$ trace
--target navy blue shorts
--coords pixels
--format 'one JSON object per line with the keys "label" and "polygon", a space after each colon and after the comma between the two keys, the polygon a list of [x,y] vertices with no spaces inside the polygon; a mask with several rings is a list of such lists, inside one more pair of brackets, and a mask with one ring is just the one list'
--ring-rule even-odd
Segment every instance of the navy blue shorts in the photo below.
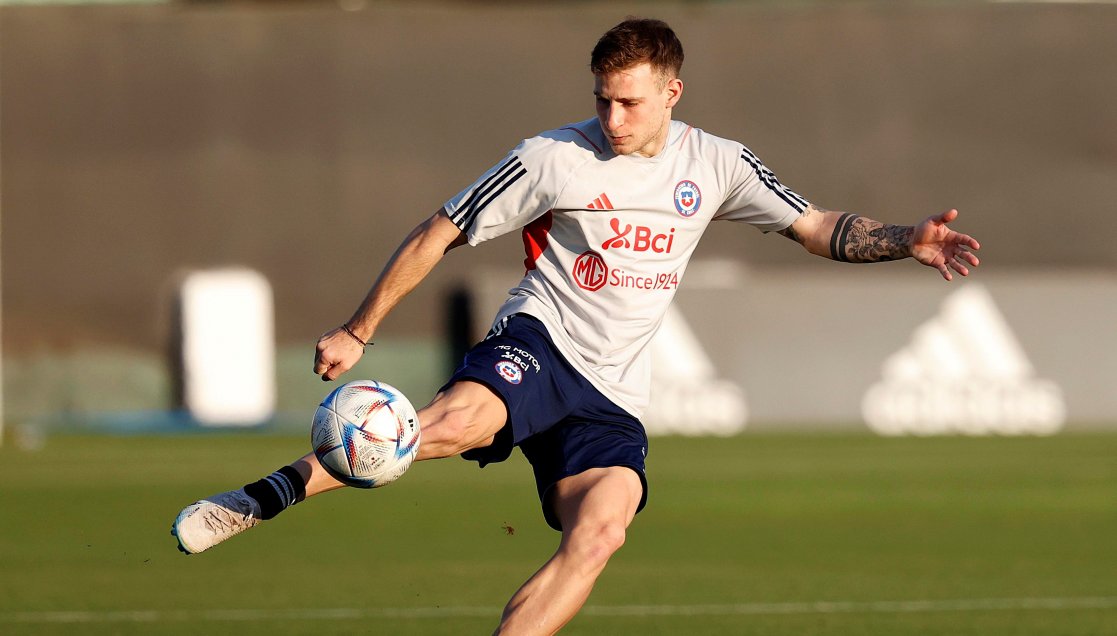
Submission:
{"label": "navy blue shorts", "polygon": [[646,505],[647,487],[644,462],[648,445],[646,433],[640,421],[604,396],[570,364],[554,346],[545,326],[531,315],[517,314],[510,317],[470,351],[443,390],[458,381],[471,380],[487,386],[503,399],[509,414],[508,422],[489,446],[465,451],[462,456],[483,465],[506,460],[517,445],[532,465],[545,518],[551,527],[562,530],[550,500],[553,487],[560,480],[592,468],[621,466],[630,468],[638,474],[643,485],[643,495],[637,511]]}

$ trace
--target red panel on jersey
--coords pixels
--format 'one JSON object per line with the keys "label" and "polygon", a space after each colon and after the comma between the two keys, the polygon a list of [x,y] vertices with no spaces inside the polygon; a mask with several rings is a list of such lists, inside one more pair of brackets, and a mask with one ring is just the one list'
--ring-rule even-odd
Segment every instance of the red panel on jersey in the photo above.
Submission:
{"label": "red panel on jersey", "polygon": [[547,248],[549,232],[553,222],[553,212],[549,211],[543,215],[525,226],[522,232],[526,256],[524,263],[527,271],[535,270],[538,259]]}

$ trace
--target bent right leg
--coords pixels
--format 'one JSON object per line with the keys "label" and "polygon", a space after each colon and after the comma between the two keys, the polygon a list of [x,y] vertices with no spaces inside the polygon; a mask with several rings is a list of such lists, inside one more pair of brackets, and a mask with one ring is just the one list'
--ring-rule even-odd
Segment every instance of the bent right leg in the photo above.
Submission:
{"label": "bent right leg", "polygon": [[610,558],[624,543],[626,532],[638,509],[643,493],[643,485],[636,472],[626,467],[615,466],[590,469],[559,481],[555,486],[553,505],[562,527],[562,537],[558,550],[515,594],[506,606],[501,621],[494,635],[538,636],[554,634],[574,616],[586,601],[596,581]]}
{"label": "bent right leg", "polygon": [[467,380],[456,382],[438,395],[418,413],[422,434],[417,460],[435,459],[454,456],[471,449],[488,446],[493,443],[496,435],[508,422],[508,410],[503,400],[487,386],[473,381]]}

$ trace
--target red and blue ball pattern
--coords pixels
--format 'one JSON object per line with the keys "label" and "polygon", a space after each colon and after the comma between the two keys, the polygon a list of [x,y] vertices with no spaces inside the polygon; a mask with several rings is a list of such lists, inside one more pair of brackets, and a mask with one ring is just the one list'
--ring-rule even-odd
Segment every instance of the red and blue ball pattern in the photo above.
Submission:
{"label": "red and blue ball pattern", "polygon": [[417,453],[420,440],[420,428],[414,408],[402,393],[386,383],[366,380],[358,380],[342,385],[328,395],[318,408],[313,419],[311,435],[312,448],[321,465],[335,478],[349,486],[371,488],[386,485],[401,476],[409,467]]}

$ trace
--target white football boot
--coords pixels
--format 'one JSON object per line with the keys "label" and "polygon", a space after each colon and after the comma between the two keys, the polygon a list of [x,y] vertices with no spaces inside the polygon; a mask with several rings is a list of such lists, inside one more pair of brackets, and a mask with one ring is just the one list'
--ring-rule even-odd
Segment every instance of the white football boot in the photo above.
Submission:
{"label": "white football boot", "polygon": [[179,550],[187,554],[199,553],[260,523],[260,509],[258,503],[244,493],[243,489],[232,490],[198,501],[188,506],[180,512],[171,529],[171,534],[177,538]]}

